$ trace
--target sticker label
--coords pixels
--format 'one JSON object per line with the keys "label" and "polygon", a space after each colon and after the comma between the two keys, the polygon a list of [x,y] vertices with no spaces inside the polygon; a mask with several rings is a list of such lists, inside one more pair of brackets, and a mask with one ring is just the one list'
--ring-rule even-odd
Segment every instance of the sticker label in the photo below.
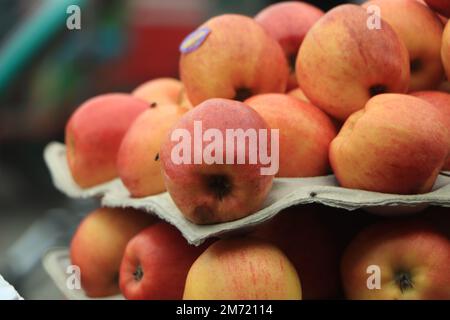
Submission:
{"label": "sticker label", "polygon": [[179,48],[181,53],[186,54],[191,52],[199,48],[203,43],[209,35],[211,33],[211,29],[207,27],[203,27],[196,30],[190,34],[184,39]]}

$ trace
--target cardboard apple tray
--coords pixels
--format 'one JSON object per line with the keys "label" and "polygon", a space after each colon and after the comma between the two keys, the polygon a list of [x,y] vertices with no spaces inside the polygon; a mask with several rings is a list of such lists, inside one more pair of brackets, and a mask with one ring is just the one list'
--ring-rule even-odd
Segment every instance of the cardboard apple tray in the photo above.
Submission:
{"label": "cardboard apple tray", "polygon": [[185,219],[167,192],[143,198],[131,198],[128,191],[119,179],[87,189],[82,189],[74,182],[67,164],[65,145],[57,142],[52,142],[45,148],[44,157],[50,171],[51,177],[56,188],[68,196],[75,198],[84,198],[97,197],[101,198],[101,205],[107,207],[130,207],[143,210],[153,214],[177,227],[190,244],[198,245],[210,237],[219,236],[228,232],[251,227],[270,219],[282,210],[293,205],[302,204],[318,203],[328,206],[352,210],[362,208],[381,215],[395,215],[416,213],[430,205],[450,207],[450,177],[443,175],[439,175],[432,191],[426,194],[414,195],[403,195],[387,194],[350,189],[339,187],[334,175],[309,178],[278,178],[274,180],[273,187],[261,210],[249,216],[236,221],[211,225],[196,225]]}

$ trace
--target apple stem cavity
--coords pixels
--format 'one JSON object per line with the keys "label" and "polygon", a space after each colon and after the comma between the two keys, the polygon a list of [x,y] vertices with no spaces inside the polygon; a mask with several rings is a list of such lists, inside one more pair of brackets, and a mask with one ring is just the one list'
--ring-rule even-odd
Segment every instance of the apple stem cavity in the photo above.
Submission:
{"label": "apple stem cavity", "polygon": [[134,278],[137,282],[141,280],[143,277],[144,273],[142,269],[141,265],[138,265],[136,269],[133,273]]}
{"label": "apple stem cavity", "polygon": [[230,180],[227,176],[223,175],[211,175],[206,177],[206,181],[208,189],[211,190],[218,199],[221,200],[225,197],[231,193],[232,186]]}
{"label": "apple stem cavity", "polygon": [[150,108],[154,108],[157,107],[158,104],[156,102],[152,102],[150,105]]}
{"label": "apple stem cavity", "polygon": [[236,94],[234,100],[236,100],[242,102],[253,96],[253,94],[251,90],[247,88],[243,87],[236,90]]}
{"label": "apple stem cavity", "polygon": [[422,68],[422,61],[419,59],[412,59],[410,63],[410,67],[411,73],[415,73],[420,71]]}
{"label": "apple stem cavity", "polygon": [[380,94],[387,93],[387,87],[385,85],[377,84],[378,85],[374,85],[369,88],[369,93],[371,97],[373,97]]}
{"label": "apple stem cavity", "polygon": [[295,73],[296,68],[296,64],[297,56],[296,54],[291,54],[293,55],[288,56],[288,60],[289,66],[291,73]]}
{"label": "apple stem cavity", "polygon": [[396,283],[399,287],[402,293],[403,293],[408,290],[414,288],[414,285],[412,280],[412,276],[410,272],[404,271],[399,271],[395,273],[395,277],[394,278]]}

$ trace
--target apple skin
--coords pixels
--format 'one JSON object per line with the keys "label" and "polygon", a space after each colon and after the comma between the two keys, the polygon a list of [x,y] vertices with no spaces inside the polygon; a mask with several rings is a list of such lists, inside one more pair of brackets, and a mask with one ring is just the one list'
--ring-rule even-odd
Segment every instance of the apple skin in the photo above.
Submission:
{"label": "apple skin", "polygon": [[410,91],[428,90],[437,88],[444,78],[444,72],[440,56],[443,29],[442,22],[436,14],[426,6],[416,1],[406,0],[372,0],[365,3],[362,7],[366,8],[372,5],[376,5],[381,9],[382,17],[397,33],[408,49],[410,60],[411,70],[411,80],[409,88]]}
{"label": "apple skin", "polygon": [[448,155],[448,132],[441,114],[434,106],[423,100],[409,95],[393,94],[383,94],[370,99],[364,109],[357,112],[348,118],[338,135],[330,145],[330,162],[337,179],[342,187],[395,194],[416,194],[430,191]]}
{"label": "apple skin", "polygon": [[129,191],[132,197],[139,198],[157,194],[165,191],[164,181],[162,176],[159,155],[161,145],[171,128],[181,117],[186,111],[186,109],[174,104],[154,104],[153,107],[149,108],[138,117],[128,131],[121,144],[117,157],[117,167],[119,176]]}
{"label": "apple skin", "polygon": [[118,280],[120,264],[128,241],[135,235],[148,226],[156,221],[154,217],[144,212],[131,209],[100,208],[87,215],[78,227],[71,241],[70,250],[71,264],[79,266],[81,274],[81,285],[87,295],[91,297],[103,297],[120,293]]}
{"label": "apple skin", "polygon": [[[343,285],[348,299],[418,300],[435,299],[450,299],[450,240],[423,221],[416,220],[396,221],[391,220],[370,227],[362,231],[352,242],[347,249],[342,259],[341,269]],[[370,275],[366,272],[367,266],[376,265],[380,267],[381,275],[381,290],[371,290],[367,288],[367,281]]]}
{"label": "apple skin", "polygon": [[389,92],[407,93],[410,80],[410,72],[408,51],[393,29],[386,22],[382,20],[381,30],[370,30],[367,26],[368,13],[360,6],[347,4],[338,6],[328,12],[310,29],[303,42],[297,58],[296,72],[299,85],[312,103],[338,120],[344,120],[353,113],[363,108],[366,102],[373,96],[380,93]]}
{"label": "apple skin", "polygon": [[450,78],[450,23],[447,23],[445,28],[444,31],[442,39],[441,56],[444,67],[446,73],[447,79],[448,81]]}
{"label": "apple skin", "polygon": [[[333,226],[327,223],[327,216],[334,213],[332,208],[315,206],[298,206],[284,210],[268,222],[256,227],[251,236],[271,242],[283,251],[293,264],[302,282],[302,295],[304,300],[325,299],[335,299],[339,296],[340,282],[339,268],[341,248],[339,246],[339,238]],[[346,213],[338,212],[345,215]]]}
{"label": "apple skin", "polygon": [[291,71],[287,89],[291,90],[297,87],[298,85],[295,73],[295,62],[301,44],[306,34],[309,30],[324,14],[322,10],[308,3],[299,1],[287,1],[268,6],[256,15],[254,19],[267,31],[269,35],[277,41],[281,46],[290,65]]}
{"label": "apple skin", "polygon": [[290,96],[282,94],[263,94],[252,97],[244,102],[253,108],[264,119],[271,129],[279,129],[280,161],[277,177],[309,177],[325,175],[330,171],[328,156],[329,145],[336,135],[336,130],[331,120],[326,114],[316,107],[308,103],[303,102]]}
{"label": "apple skin", "polygon": [[190,269],[187,277],[183,296],[183,300],[301,300],[301,286],[299,277],[292,264],[280,249],[265,241],[242,237],[220,240],[212,245],[195,261]]}
{"label": "apple skin", "polygon": [[296,88],[288,92],[288,95],[298,99],[304,102],[310,103],[310,101],[306,96],[301,88]]}
{"label": "apple skin", "polygon": [[285,92],[289,75],[289,67],[280,45],[266,33],[264,29],[251,18],[240,15],[226,14],[210,19],[199,28],[208,28],[212,31],[202,44],[195,51],[181,54],[180,65],[180,72],[181,78],[186,88],[187,95],[192,104],[196,105],[210,98],[228,98],[242,101],[251,96],[259,93],[276,92],[281,93]]}
{"label": "apple skin", "polygon": [[431,8],[440,14],[448,18],[450,18],[450,6],[448,2],[448,0],[425,0],[429,7]]}
{"label": "apple skin", "polygon": [[182,297],[186,278],[190,267],[197,258],[207,247],[205,244],[197,247],[188,244],[179,231],[174,227],[164,222],[159,222],[143,230],[128,242],[120,269],[120,288],[125,298],[131,300],[180,300]]}
{"label": "apple skin", "polygon": [[67,148],[67,157],[69,168],[76,183],[82,188],[86,188],[109,181],[117,177],[116,159],[118,150],[121,142],[126,132],[136,118],[150,106],[145,101],[126,94],[104,94],[91,99],[82,104],[71,116],[66,126],[65,133],[65,141]]}
{"label": "apple skin", "polygon": [[182,82],[176,79],[172,78],[157,78],[144,83],[136,88],[132,93],[133,96],[140,98],[146,101],[151,104],[155,103],[159,105],[168,104],[175,104],[187,109],[193,108],[192,106],[187,98],[185,91],[184,86]]}
{"label": "apple skin", "polygon": [[[237,164],[237,143],[234,150],[225,150],[225,152],[234,154],[234,164],[193,164],[175,164],[171,158],[172,149],[179,143],[170,140],[170,133],[162,145],[160,155],[165,185],[173,200],[185,217],[192,222],[198,224],[208,224],[231,221],[250,215],[260,209],[271,188],[273,179],[273,175],[262,175],[260,170],[263,166],[258,160],[256,164],[249,164],[249,151],[245,155],[245,164]],[[267,123],[250,107],[240,102],[226,99],[210,99],[199,105],[185,114],[171,130],[186,129],[194,139],[194,121],[202,121],[203,132],[211,128],[219,130],[225,138],[226,129],[254,129],[258,131],[263,128],[270,133]],[[194,159],[194,147],[191,147],[191,159]],[[266,150],[270,150],[271,146],[269,137]]]}
{"label": "apple skin", "polygon": [[[450,132],[450,94],[442,92],[436,91],[422,91],[420,92],[411,93],[414,96],[420,98],[428,102],[436,107],[440,110],[443,115],[449,134]],[[450,170],[450,159],[447,159],[446,163],[442,169],[448,171]]]}

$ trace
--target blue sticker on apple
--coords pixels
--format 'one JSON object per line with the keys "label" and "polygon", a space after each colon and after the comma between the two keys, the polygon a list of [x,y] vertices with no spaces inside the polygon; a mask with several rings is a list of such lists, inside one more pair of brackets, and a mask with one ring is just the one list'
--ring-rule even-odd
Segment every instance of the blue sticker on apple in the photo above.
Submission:
{"label": "blue sticker on apple", "polygon": [[196,30],[190,34],[184,39],[179,48],[180,52],[184,54],[185,54],[189,53],[199,48],[204,42],[211,32],[211,31],[212,30],[207,27],[203,27]]}

